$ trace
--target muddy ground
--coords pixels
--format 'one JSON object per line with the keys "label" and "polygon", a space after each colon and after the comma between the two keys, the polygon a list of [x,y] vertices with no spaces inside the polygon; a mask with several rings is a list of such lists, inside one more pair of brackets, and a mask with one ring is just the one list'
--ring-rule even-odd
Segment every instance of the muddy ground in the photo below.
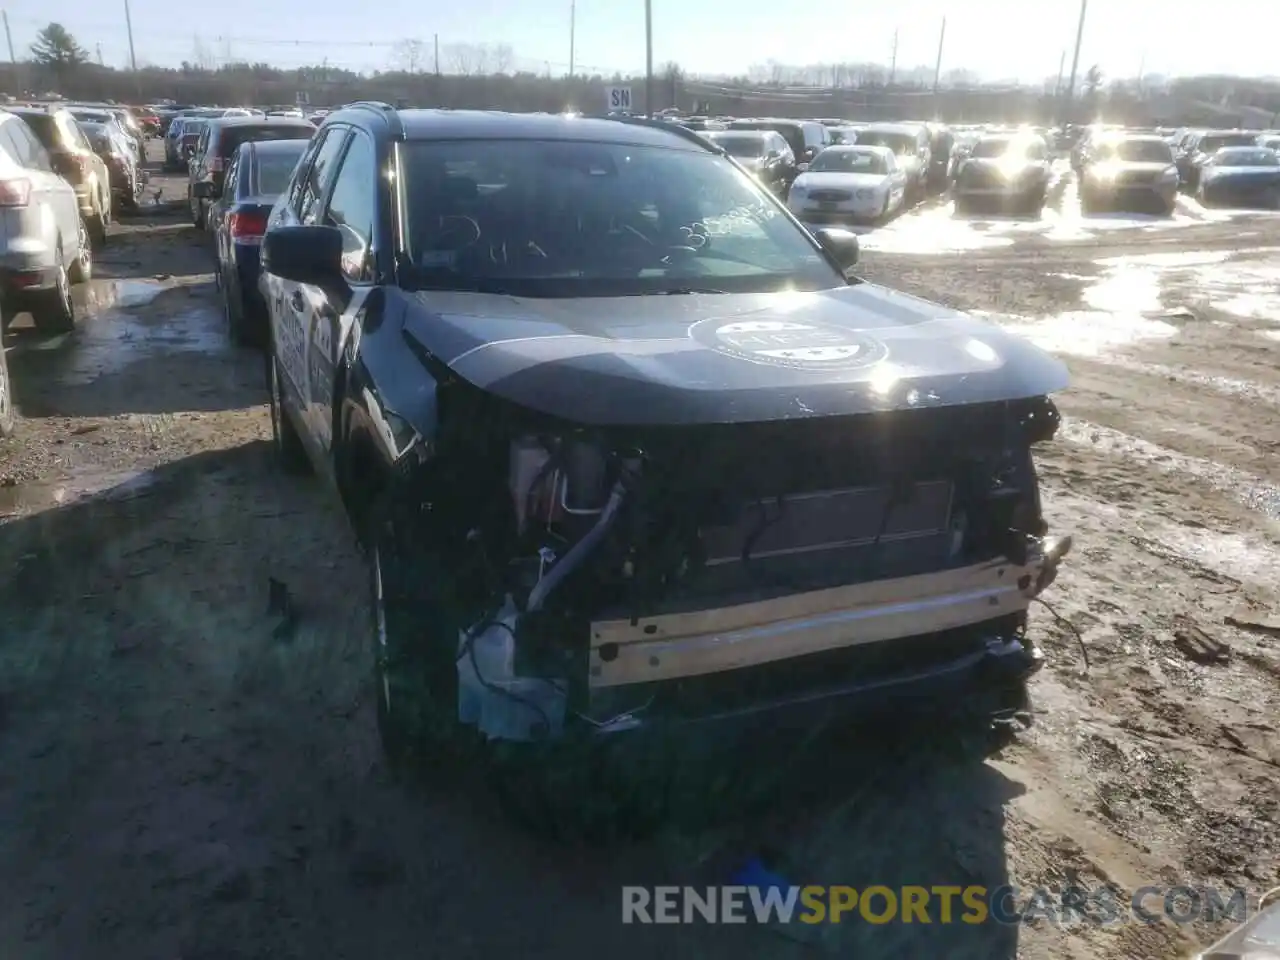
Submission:
{"label": "muddy ground", "polygon": [[[19,328],[5,340],[22,416],[18,438],[0,447],[0,956],[22,960],[563,956],[800,957],[811,955],[1015,958],[1176,957],[1222,930],[1213,924],[958,926],[840,924],[799,942],[754,927],[622,927],[619,886],[630,883],[721,883],[766,830],[792,882],[1122,887],[1175,884],[1260,891],[1280,884],[1280,637],[1247,625],[1280,615],[1280,302],[1280,217],[1179,215],[1174,222],[1083,222],[1060,206],[1041,223],[958,222],[939,204],[867,237],[864,276],[962,308],[986,312],[1064,355],[1074,374],[1061,435],[1040,454],[1049,517],[1077,546],[1033,628],[1052,659],[1035,684],[1036,724],[986,761],[917,733],[875,760],[826,757],[824,802],[790,810],[784,793],[767,827],[753,820],[603,849],[552,845],[506,823],[464,779],[406,784],[389,777],[377,750],[365,635],[364,576],[348,530],[324,489],[282,478],[271,465],[260,358],[227,347],[207,250],[178,209],[160,206],[116,228],[84,300],[86,319],[75,335],[51,341]],[[290,637],[266,614],[268,577],[288,583],[302,618]],[[180,195],[178,180],[157,178],[167,200]],[[1093,664],[1085,672],[1076,630]]]}

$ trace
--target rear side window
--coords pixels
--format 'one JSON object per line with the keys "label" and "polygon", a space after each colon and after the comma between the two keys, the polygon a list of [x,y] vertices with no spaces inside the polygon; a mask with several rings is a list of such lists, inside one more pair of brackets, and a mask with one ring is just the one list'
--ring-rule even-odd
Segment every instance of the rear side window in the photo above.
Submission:
{"label": "rear side window", "polygon": [[242,144],[250,141],[257,142],[291,139],[306,139],[311,135],[309,130],[293,125],[262,125],[238,126],[223,129],[217,148],[219,155],[226,157],[233,156]]}
{"label": "rear side window", "polygon": [[59,129],[61,141],[71,148],[91,152],[91,148],[87,140],[81,131],[76,120],[68,113],[61,113],[56,116],[55,121]]}
{"label": "rear side window", "polygon": [[62,149],[61,141],[58,129],[54,122],[54,118],[50,115],[44,114],[25,114],[20,117],[47,150],[52,150],[56,151]]}
{"label": "rear side window", "polygon": [[260,195],[274,196],[283,193],[294,170],[303,152],[304,145],[300,142],[298,151],[268,150],[255,152],[256,182],[251,188],[253,193]]}
{"label": "rear side window", "polygon": [[14,140],[13,131],[17,124],[7,123],[0,126],[0,149],[17,165],[23,167],[27,166],[22,146]]}

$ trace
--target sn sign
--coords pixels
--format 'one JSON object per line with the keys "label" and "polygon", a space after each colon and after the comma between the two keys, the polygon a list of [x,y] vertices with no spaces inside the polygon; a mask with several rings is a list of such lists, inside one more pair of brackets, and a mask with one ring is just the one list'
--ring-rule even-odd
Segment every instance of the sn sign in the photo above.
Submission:
{"label": "sn sign", "polygon": [[608,95],[608,101],[607,106],[610,111],[629,111],[632,107],[631,87],[609,87],[607,91]]}

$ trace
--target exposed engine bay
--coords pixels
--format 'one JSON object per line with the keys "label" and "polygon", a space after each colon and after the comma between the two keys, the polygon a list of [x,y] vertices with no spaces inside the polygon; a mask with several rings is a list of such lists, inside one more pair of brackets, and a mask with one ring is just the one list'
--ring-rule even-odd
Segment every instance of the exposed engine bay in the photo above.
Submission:
{"label": "exposed engine bay", "polygon": [[812,420],[595,431],[545,423],[459,385],[481,409],[455,420],[467,427],[437,440],[455,446],[450,461],[469,464],[449,509],[461,513],[455,571],[465,612],[458,650],[459,717],[490,737],[521,740],[559,735],[570,721],[610,729],[642,724],[646,717],[695,718],[816,692],[840,681],[922,669],[995,644],[1023,644],[1027,606],[1051,582],[1070,541],[1047,540],[1031,447],[1054,434],[1060,417],[1048,398]]}

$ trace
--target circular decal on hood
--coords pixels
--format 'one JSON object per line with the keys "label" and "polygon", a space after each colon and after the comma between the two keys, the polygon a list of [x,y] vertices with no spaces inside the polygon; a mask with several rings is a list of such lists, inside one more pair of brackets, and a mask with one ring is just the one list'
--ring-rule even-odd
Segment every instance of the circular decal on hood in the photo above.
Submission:
{"label": "circular decal on hood", "polygon": [[847,369],[868,367],[886,359],[889,350],[884,343],[864,333],[806,320],[758,319],[713,319],[699,322],[690,328],[690,336],[702,345],[739,359],[762,364],[802,369]]}

